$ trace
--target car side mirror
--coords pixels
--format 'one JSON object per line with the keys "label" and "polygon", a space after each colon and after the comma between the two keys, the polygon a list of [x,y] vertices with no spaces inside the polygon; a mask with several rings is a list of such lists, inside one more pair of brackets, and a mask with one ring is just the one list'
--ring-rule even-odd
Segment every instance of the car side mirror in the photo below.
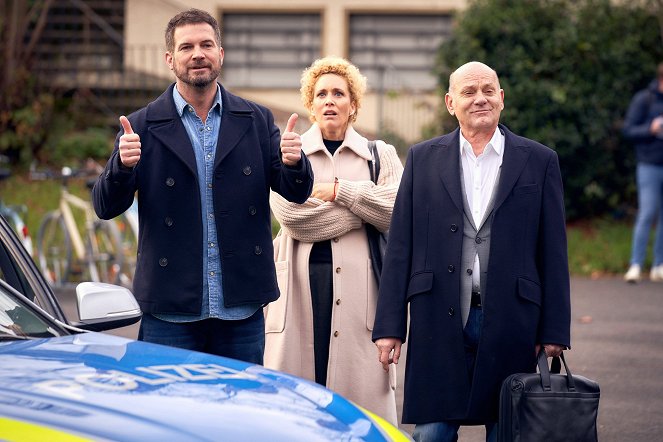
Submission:
{"label": "car side mirror", "polygon": [[82,282],[76,287],[77,305],[80,323],[72,324],[79,328],[92,331],[102,331],[127,326],[138,322],[142,315],[140,308],[131,291],[123,287],[106,283],[92,282]]}

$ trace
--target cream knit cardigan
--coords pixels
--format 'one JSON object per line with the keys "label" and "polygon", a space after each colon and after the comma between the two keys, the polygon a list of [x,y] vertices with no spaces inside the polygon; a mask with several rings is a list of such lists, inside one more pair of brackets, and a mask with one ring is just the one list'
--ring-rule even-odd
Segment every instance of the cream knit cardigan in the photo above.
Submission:
{"label": "cream knit cardigan", "polygon": [[[377,185],[370,181],[355,181],[340,178],[334,205],[311,197],[303,204],[291,203],[272,191],[270,202],[272,210],[284,233],[299,241],[308,242],[316,242],[328,240],[343,235],[351,230],[361,228],[364,222],[374,225],[381,231],[388,230],[403,167],[394,147],[382,142],[377,142],[381,168]],[[362,137],[350,126],[347,131],[343,146],[350,148],[367,162],[370,157],[366,139]],[[322,150],[326,151],[319,128],[315,125],[302,136],[304,154],[308,156]],[[318,176],[314,170],[314,179],[318,183]],[[365,161],[364,166],[368,171],[368,165]]]}

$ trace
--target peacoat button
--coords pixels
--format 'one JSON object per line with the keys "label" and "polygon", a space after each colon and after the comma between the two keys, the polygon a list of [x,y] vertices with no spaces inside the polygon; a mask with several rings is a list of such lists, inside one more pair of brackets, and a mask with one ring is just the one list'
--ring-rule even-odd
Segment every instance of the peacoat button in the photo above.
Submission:
{"label": "peacoat button", "polygon": [[159,265],[162,267],[166,267],[168,264],[168,262],[167,258],[160,258],[159,261]]}
{"label": "peacoat button", "polygon": [[478,244],[482,243],[482,239],[481,238],[477,236],[475,239],[475,242]]}
{"label": "peacoat button", "polygon": [[466,271],[468,275],[472,275],[473,271],[473,270],[468,268]]}
{"label": "peacoat button", "polygon": [[255,215],[257,212],[256,208],[254,207],[256,206],[249,206],[249,207],[248,211],[250,215]]}
{"label": "peacoat button", "polygon": [[456,232],[458,230],[458,226],[455,224],[451,224],[450,228],[451,232]]}
{"label": "peacoat button", "polygon": [[299,179],[295,179],[295,181],[298,185],[299,184],[303,183],[303,180]]}
{"label": "peacoat button", "polygon": [[338,331],[334,331],[334,337],[338,337],[339,336],[339,332]]}
{"label": "peacoat button", "polygon": [[169,187],[170,187],[174,186],[175,182],[175,180],[171,177],[170,177],[166,179],[165,184]]}
{"label": "peacoat button", "polygon": [[173,222],[172,218],[168,217],[167,216],[164,220],[164,222],[167,227],[171,227],[172,226],[174,222]]}
{"label": "peacoat button", "polygon": [[252,172],[251,167],[249,166],[245,166],[243,169],[243,171],[244,175],[249,176]]}
{"label": "peacoat button", "polygon": [[452,307],[450,307],[448,311],[449,316],[452,317],[454,316],[455,312],[454,308]]}
{"label": "peacoat button", "polygon": [[449,265],[448,267],[448,271],[449,273],[453,273],[455,270],[455,266],[453,265]]}
{"label": "peacoat button", "polygon": [[259,246],[255,246],[254,251],[255,255],[261,255],[262,253],[262,248]]}
{"label": "peacoat button", "polygon": [[340,305],[341,304],[341,300],[340,298],[336,300],[336,305]]}
{"label": "peacoat button", "polygon": [[341,273],[341,267],[337,267],[335,271],[337,272],[335,273]]}

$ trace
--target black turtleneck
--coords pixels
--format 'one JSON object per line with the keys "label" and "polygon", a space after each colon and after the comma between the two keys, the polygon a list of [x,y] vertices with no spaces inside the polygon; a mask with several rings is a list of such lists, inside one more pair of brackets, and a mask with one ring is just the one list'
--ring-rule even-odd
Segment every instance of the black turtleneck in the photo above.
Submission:
{"label": "black turtleneck", "polygon": [[[310,255],[309,262],[326,263],[332,263],[331,241],[327,240],[314,243]],[[333,156],[337,149],[343,144],[343,140],[329,140],[323,139],[325,146],[332,156]]]}

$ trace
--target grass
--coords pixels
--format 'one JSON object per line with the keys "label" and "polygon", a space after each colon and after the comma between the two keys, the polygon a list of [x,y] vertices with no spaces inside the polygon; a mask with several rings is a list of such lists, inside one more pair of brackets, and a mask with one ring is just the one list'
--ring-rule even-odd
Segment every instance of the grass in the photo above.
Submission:
{"label": "grass", "polygon": [[[615,220],[604,218],[571,223],[567,226],[570,271],[574,275],[596,277],[622,274],[628,266],[631,246],[632,221]],[[57,207],[60,193],[60,182],[56,180],[32,181],[24,176],[13,176],[0,183],[0,196],[6,204],[25,204],[28,208],[26,223],[34,241],[37,235],[40,222],[45,213]],[[89,192],[85,185],[85,180],[70,180],[69,191],[81,197],[89,199]],[[651,261],[649,257],[645,267],[650,267]],[[274,233],[279,229],[275,223]]]}
{"label": "grass", "polygon": [[594,277],[598,277],[608,274],[622,274],[628,268],[631,248],[632,228],[632,222],[622,220],[618,221],[610,219],[594,219],[594,220],[572,223],[567,226],[569,265],[572,274]]}
{"label": "grass", "polygon": [[[8,205],[25,205],[28,209],[24,221],[27,225],[34,244],[36,240],[41,220],[47,212],[57,209],[60,196],[61,183],[59,179],[52,179],[41,181],[33,181],[24,176],[13,176],[0,183],[0,198]],[[71,193],[87,200],[91,198],[85,179],[71,179],[67,187]],[[80,214],[74,213],[78,220]]]}

